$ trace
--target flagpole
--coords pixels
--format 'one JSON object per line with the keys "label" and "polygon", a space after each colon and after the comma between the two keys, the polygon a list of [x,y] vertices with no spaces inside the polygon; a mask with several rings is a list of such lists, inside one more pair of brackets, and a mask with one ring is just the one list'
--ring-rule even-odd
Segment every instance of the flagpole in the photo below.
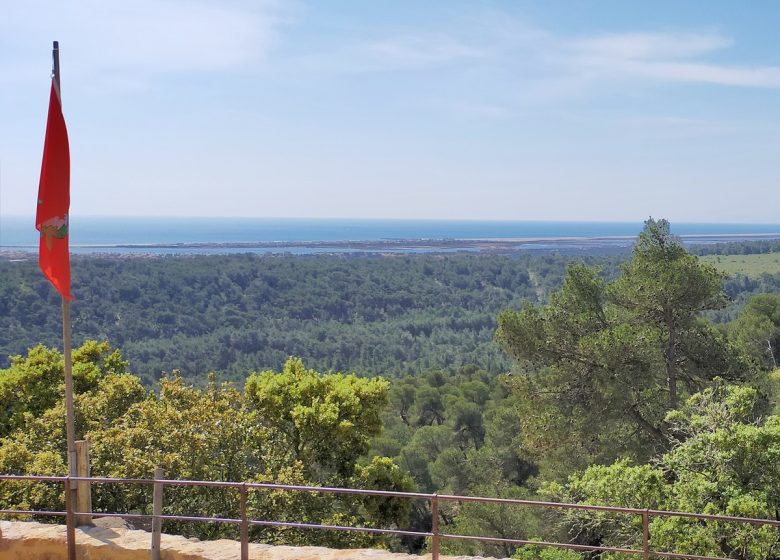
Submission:
{"label": "flagpole", "polygon": [[[70,477],[75,477],[77,473],[75,438],[75,421],[73,391],[71,322],[70,315],[70,301],[62,295],[62,322],[65,389],[66,427],[67,455],[68,473]],[[54,86],[61,106],[61,93],[59,55],[59,48],[58,41],[54,41],[52,54],[53,58],[53,66],[52,77],[54,81]],[[75,558],[75,523],[71,506],[67,521],[68,553],[69,558]],[[77,484],[71,483],[68,488],[70,495],[65,498],[72,506],[76,504]]]}
{"label": "flagpole", "polygon": [[[67,449],[68,469],[70,476],[76,476],[75,435],[75,418],[73,400],[72,355],[72,345],[70,311],[70,301],[63,296],[62,301],[63,327],[63,346],[65,385],[66,419]],[[58,41],[53,41],[53,77],[56,91],[61,104],[60,70],[59,63],[59,50]]]}

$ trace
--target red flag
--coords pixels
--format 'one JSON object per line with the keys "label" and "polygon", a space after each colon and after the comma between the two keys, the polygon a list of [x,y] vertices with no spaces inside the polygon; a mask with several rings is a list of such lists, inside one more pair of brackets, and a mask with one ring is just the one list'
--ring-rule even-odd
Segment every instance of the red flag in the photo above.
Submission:
{"label": "red flag", "polygon": [[37,204],[36,227],[40,232],[39,264],[42,271],[64,298],[72,301],[68,236],[68,217],[70,202],[70,169],[68,136],[60,102],[58,87],[53,79],[52,84]]}

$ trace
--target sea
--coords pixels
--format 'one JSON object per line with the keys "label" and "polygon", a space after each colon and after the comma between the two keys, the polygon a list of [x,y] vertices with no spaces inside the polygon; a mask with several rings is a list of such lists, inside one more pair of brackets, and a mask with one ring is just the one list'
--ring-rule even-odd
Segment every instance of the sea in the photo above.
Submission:
{"label": "sea", "polygon": [[[397,252],[406,253],[462,250],[453,240],[516,240],[520,248],[529,241],[536,247],[555,248],[557,244],[581,240],[590,246],[602,244],[630,244],[643,227],[643,222],[511,221],[376,219],[240,218],[72,217],[70,225],[70,245],[72,253],[144,254],[149,255],[184,254],[275,253],[302,254],[344,252]],[[780,239],[780,224],[676,223],[672,223],[672,232],[686,240],[706,243],[728,240]],[[0,251],[33,252],[38,249],[38,236],[32,217],[2,216],[0,220]],[[366,241],[380,242],[410,240],[448,241],[445,247],[396,244],[389,248],[344,246],[347,242]]]}

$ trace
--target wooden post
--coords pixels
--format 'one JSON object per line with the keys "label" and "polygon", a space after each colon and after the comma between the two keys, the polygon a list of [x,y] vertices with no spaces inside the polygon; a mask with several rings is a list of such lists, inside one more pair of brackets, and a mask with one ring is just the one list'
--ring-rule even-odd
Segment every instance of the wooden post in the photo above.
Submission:
{"label": "wooden post", "polygon": [[643,538],[643,560],[649,560],[651,555],[650,547],[649,532],[649,510],[645,509],[642,514]]}
{"label": "wooden post", "polygon": [[[91,506],[91,484],[87,481],[80,481],[75,484],[77,489],[76,496],[76,511],[79,512],[76,516],[76,526],[88,525],[92,525]],[[86,440],[75,441],[77,461],[77,476],[80,478],[90,478],[90,465],[89,442]]]}
{"label": "wooden post", "polygon": [[[153,506],[152,529],[152,537],[150,552],[150,560],[160,560],[161,532],[161,526],[162,520],[158,517],[162,515],[163,495],[163,489],[164,487],[162,482],[155,482],[153,486]],[[154,473],[154,480],[156,481],[164,479],[164,470],[161,468],[155,468]]]}

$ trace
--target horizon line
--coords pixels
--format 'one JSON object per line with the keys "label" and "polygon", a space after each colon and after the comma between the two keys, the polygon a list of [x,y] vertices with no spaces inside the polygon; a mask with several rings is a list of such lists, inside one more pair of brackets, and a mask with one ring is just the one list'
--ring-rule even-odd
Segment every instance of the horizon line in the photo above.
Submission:
{"label": "horizon line", "polygon": [[[598,224],[641,224],[651,217],[640,219],[537,219],[511,218],[466,218],[418,217],[413,218],[401,217],[364,217],[330,216],[324,217],[302,216],[282,216],[222,215],[153,215],[131,214],[127,215],[117,214],[71,214],[70,219],[122,219],[177,220],[255,220],[328,221],[420,222],[465,222],[544,223],[554,224],[565,223]],[[667,219],[673,226],[677,224],[696,225],[780,225],[780,221],[776,222],[760,221],[712,221],[686,220],[676,221]],[[5,214],[4,218],[15,219],[33,219],[30,214]]]}

